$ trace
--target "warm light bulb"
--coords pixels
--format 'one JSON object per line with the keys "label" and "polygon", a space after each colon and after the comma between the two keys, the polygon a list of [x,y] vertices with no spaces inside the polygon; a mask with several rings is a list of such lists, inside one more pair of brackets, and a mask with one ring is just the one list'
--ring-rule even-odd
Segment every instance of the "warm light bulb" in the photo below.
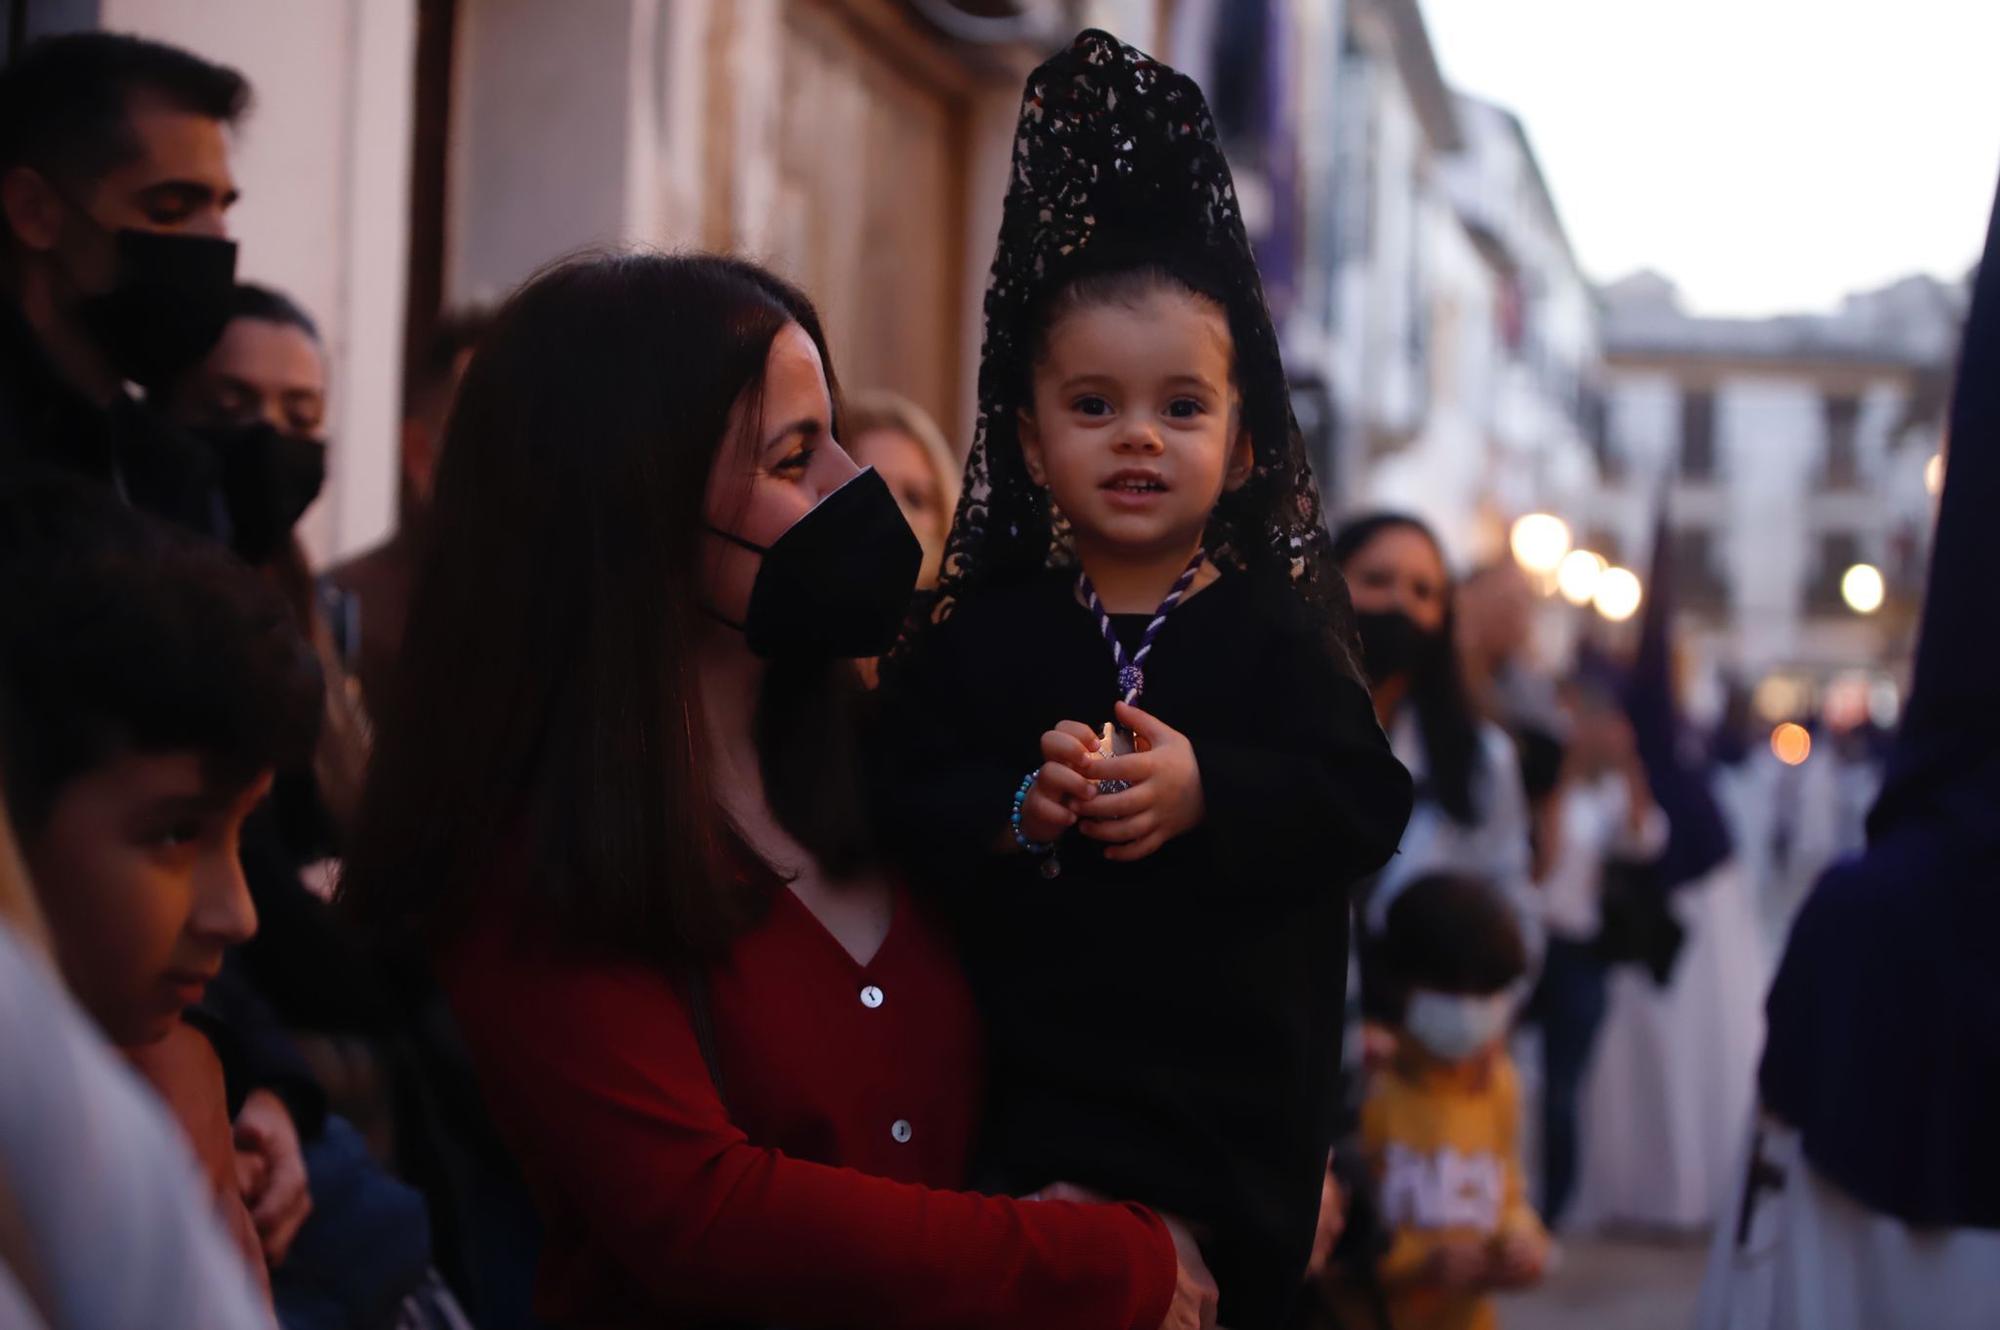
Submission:
{"label": "warm light bulb", "polygon": [[1584,548],[1572,551],[1562,559],[1557,571],[1557,585],[1561,594],[1570,604],[1580,607],[1590,604],[1594,596],[1600,579],[1608,566],[1607,561],[1601,556]]}
{"label": "warm light bulb", "polygon": [[1556,516],[1544,512],[1522,516],[1512,526],[1510,542],[1513,555],[1521,567],[1531,574],[1546,575],[1556,570],[1571,549],[1572,537],[1568,525]]}
{"label": "warm light bulb", "polygon": [[1630,570],[1615,566],[1606,569],[1597,581],[1593,596],[1593,602],[1599,614],[1613,623],[1629,620],[1639,609],[1643,594],[1639,578]]}
{"label": "warm light bulb", "polygon": [[1771,750],[1778,760],[1786,765],[1795,767],[1803,764],[1809,758],[1812,747],[1811,735],[1804,727],[1791,721],[1776,726],[1771,735]]}
{"label": "warm light bulb", "polygon": [[1841,594],[1848,607],[1858,614],[1870,615],[1880,610],[1886,598],[1886,588],[1881,572],[1872,565],[1863,563],[1850,567],[1843,576],[1841,583]]}

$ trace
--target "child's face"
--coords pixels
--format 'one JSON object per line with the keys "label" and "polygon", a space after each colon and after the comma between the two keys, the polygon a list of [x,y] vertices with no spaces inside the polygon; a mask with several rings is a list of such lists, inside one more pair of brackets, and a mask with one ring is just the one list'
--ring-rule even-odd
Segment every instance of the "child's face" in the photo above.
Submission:
{"label": "child's face", "polygon": [[1409,993],[1401,1026],[1425,1053],[1441,1062],[1456,1064],[1474,1061],[1496,1047],[1506,1034],[1518,1000],[1512,988],[1491,994],[1452,994],[1420,988]]}
{"label": "child's face", "polygon": [[216,791],[195,753],[143,754],[127,752],[65,785],[44,826],[27,841],[25,856],[53,934],[58,960],[72,992],[113,1042],[130,1047],[162,1038],[220,969],[226,949],[246,941],[255,933],[256,917],[237,858],[242,822],[271,788],[268,771],[242,790]]}
{"label": "child's face", "polygon": [[1224,313],[1213,303],[1182,291],[1160,288],[1132,302],[1085,305],[1061,316],[1048,333],[1045,355],[1034,371],[1033,409],[1021,417],[1021,441],[1030,475],[1048,488],[1085,548],[1142,554],[1192,551],[1222,493],[1245,482],[1253,465],[1250,438],[1240,427],[1232,377],[1233,349]]}

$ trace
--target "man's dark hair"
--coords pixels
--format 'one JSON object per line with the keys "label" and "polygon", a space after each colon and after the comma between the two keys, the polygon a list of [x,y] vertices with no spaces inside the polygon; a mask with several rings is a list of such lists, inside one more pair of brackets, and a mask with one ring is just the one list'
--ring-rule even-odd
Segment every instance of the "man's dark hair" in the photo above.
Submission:
{"label": "man's dark hair", "polygon": [[324,687],[315,658],[273,590],[220,546],[141,514],[97,489],[61,476],[31,476],[0,483],[0,761],[8,809],[24,835],[40,829],[69,783],[124,753],[198,752],[211,781],[225,789],[246,784],[264,770],[308,761],[319,729]]}
{"label": "man's dark hair", "polygon": [[275,289],[252,283],[240,282],[234,286],[227,307],[227,317],[229,321],[245,318],[298,328],[316,343],[323,341],[317,324],[293,299]]}
{"label": "man's dark hair", "polygon": [[1402,891],[1389,907],[1382,947],[1383,965],[1397,995],[1397,1010],[1413,987],[1457,995],[1492,995],[1526,974],[1528,957],[1515,910],[1500,889],[1486,879],[1462,874],[1434,873],[1418,878]]}
{"label": "man's dark hair", "polygon": [[248,108],[251,88],[241,73],[172,46],[125,34],[89,32],[47,37],[29,45],[14,64],[0,73],[0,173],[24,165],[71,185],[94,181],[141,150],[129,127],[128,106],[134,92],[151,92],[181,109],[233,125]]}

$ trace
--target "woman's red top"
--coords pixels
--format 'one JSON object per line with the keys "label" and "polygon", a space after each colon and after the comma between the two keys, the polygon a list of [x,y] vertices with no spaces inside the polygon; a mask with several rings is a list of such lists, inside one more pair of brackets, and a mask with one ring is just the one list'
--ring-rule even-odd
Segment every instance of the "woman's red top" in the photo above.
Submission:
{"label": "woman's red top", "polygon": [[496,1117],[537,1197],[546,1229],[537,1310],[560,1325],[660,1325],[717,1319],[800,1327],[1156,1330],[1175,1287],[1175,1252],[1162,1222],[1140,1207],[1019,1201],[964,1192],[982,1076],[977,1015],[955,957],[899,888],[889,933],[870,963],[859,965],[789,890],[777,888],[768,914],[707,977],[723,1100],[708,1070],[680,987],[658,968],[567,954],[506,911],[494,911],[441,957],[440,973]]}

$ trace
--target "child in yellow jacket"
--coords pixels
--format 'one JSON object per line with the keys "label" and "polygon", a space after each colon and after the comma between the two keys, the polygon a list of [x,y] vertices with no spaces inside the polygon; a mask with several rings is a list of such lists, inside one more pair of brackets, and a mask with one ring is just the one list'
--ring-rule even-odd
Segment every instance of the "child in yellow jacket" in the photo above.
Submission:
{"label": "child in yellow jacket", "polygon": [[1379,1210],[1391,1242],[1376,1268],[1395,1330],[1492,1330],[1498,1323],[1490,1292],[1538,1283],[1548,1257],[1549,1238],[1525,1194],[1518,1144],[1519,1100],[1516,1074],[1503,1046],[1526,967],[1525,950],[1513,911],[1498,890],[1478,879],[1436,874],[1409,885],[1389,911],[1382,958],[1400,1015],[1394,1056],[1371,1079],[1361,1117],[1361,1141],[1376,1180]]}

